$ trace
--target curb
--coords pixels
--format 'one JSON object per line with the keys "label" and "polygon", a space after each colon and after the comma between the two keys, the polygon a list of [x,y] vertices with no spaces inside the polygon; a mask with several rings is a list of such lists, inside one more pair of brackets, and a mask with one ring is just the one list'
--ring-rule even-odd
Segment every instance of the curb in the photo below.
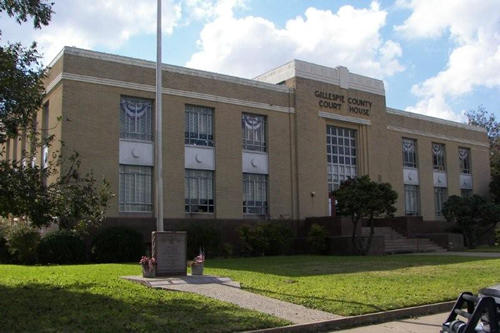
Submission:
{"label": "curb", "polygon": [[450,312],[456,301],[445,302],[432,304],[412,307],[393,310],[343,318],[325,321],[279,327],[258,330],[248,331],[246,332],[263,332],[270,333],[293,332],[315,332],[337,330],[350,328],[358,326],[365,326],[373,324],[387,322],[407,318],[435,314],[443,312]]}

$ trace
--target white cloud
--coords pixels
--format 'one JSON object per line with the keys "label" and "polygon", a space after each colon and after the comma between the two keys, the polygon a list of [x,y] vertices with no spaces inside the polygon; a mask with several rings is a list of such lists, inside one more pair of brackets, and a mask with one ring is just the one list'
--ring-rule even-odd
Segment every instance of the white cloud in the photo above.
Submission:
{"label": "white cloud", "polygon": [[450,53],[446,67],[434,76],[412,87],[412,93],[421,98],[417,105],[406,108],[410,111],[456,120],[463,120],[461,113],[453,112],[448,104],[450,100],[471,92],[478,87],[485,87],[489,88],[500,87],[500,3],[496,0],[458,0],[440,1],[415,0],[404,2],[400,1],[399,5],[409,7],[414,11],[403,24],[394,28],[409,38],[436,38],[448,34],[456,46]]}
{"label": "white cloud", "polygon": [[[26,44],[36,39],[40,49],[44,54],[46,62],[50,61],[65,45],[86,48],[93,48],[97,46],[102,46],[112,49],[117,49],[131,37],[141,34],[156,34],[156,1],[114,0],[104,0],[96,1],[76,0],[68,1],[56,1],[53,8],[55,12],[49,25],[39,30],[34,30],[31,25],[27,24],[20,26],[11,20],[3,20],[2,27],[5,39],[21,41]],[[162,24],[164,33],[171,34],[181,17],[181,6],[171,0],[163,1],[163,17]]]}
{"label": "white cloud", "polygon": [[240,2],[228,1],[220,1],[212,10],[213,19],[203,27],[198,41],[199,51],[193,54],[186,66],[240,76],[253,77],[294,58],[310,61],[329,66],[346,65],[351,71],[382,78],[404,70],[398,60],[402,53],[401,48],[398,43],[389,40],[384,42],[379,31],[385,24],[387,12],[381,9],[377,2],[372,2],[369,8],[358,9],[351,6],[343,6],[335,13],[329,10],[321,10],[309,7],[302,16],[288,20],[283,28],[279,28],[272,22],[260,17],[248,16],[240,18],[235,17],[233,10]]}

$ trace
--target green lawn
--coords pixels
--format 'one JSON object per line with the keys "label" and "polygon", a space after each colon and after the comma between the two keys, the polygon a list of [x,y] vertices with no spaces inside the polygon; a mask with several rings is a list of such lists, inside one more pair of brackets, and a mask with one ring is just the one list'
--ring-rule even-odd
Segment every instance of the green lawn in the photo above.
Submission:
{"label": "green lawn", "polygon": [[227,276],[242,283],[242,287],[250,291],[313,308],[343,315],[353,315],[457,299],[460,292],[468,290],[476,293],[480,288],[500,283],[500,259],[440,256],[418,256],[394,255],[381,257],[338,257],[314,256],[269,257],[236,259],[207,260],[207,274]]}
{"label": "green lawn", "polygon": [[244,330],[285,325],[286,322],[273,317],[193,294],[151,289],[119,278],[119,276],[140,274],[139,264],[104,264],[100,265],[55,266],[30,266],[0,265],[0,332],[24,331],[22,332],[59,331],[119,332],[125,331],[197,332],[204,331],[218,332]]}

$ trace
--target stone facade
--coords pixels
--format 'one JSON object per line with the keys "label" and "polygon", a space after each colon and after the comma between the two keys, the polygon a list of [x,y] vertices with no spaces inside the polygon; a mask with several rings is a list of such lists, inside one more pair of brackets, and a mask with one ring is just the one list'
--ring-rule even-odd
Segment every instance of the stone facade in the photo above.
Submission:
{"label": "stone facade", "polygon": [[[167,65],[163,65],[163,117],[164,215],[166,219],[193,218],[240,219],[253,217],[243,214],[242,114],[263,115],[266,120],[267,186],[267,218],[301,219],[328,215],[330,211],[327,155],[326,148],[328,126],[355,130],[355,175],[367,174],[376,181],[389,182],[399,194],[397,215],[405,215],[405,197],[403,173],[402,138],[416,139],[419,195],[419,213],[425,221],[439,220],[435,210],[432,143],[445,144],[447,195],[461,194],[458,148],[470,148],[473,193],[486,195],[490,178],[488,144],[486,131],[462,124],[387,108],[382,81],[351,73],[344,67],[330,68],[299,61],[293,61],[251,80]],[[108,179],[114,193],[120,193],[119,171],[120,159],[120,99],[125,96],[155,100],[155,63],[146,61],[67,47],[53,61],[46,81],[49,116],[49,132],[63,141],[62,152],[66,154],[76,150],[80,155],[83,169],[93,169],[95,176]],[[215,164],[213,188],[215,207],[214,213],[185,213],[185,162],[186,146],[184,140],[185,112],[186,104],[212,108]],[[107,213],[109,217],[151,217],[155,212],[120,212],[118,195],[112,201]],[[17,144],[17,154],[13,152],[14,143],[10,141],[8,158],[20,156],[23,144]]]}

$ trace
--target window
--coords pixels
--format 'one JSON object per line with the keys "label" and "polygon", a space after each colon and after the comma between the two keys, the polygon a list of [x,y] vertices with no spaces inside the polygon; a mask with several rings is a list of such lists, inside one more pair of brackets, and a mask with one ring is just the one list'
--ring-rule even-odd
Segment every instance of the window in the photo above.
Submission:
{"label": "window", "polygon": [[459,148],[458,151],[459,158],[460,172],[464,174],[470,174],[471,172],[470,153],[470,149],[468,148]]}
{"label": "window", "polygon": [[121,212],[152,212],[152,167],[125,165],[120,165],[119,170],[119,208]]}
{"label": "window", "polygon": [[267,175],[243,173],[243,213],[253,215],[267,215]]}
{"label": "window", "polygon": [[350,178],[356,177],[357,171],[357,166],[356,130],[331,126],[327,126],[327,151],[328,173],[328,184],[329,192],[336,190],[342,182]]}
{"label": "window", "polygon": [[433,167],[435,171],[444,171],[446,170],[445,163],[445,146],[444,144],[432,143],[433,164]]}
{"label": "window", "polygon": [[213,187],[214,171],[201,170],[185,169],[185,213],[213,213],[215,205],[214,202],[214,191]]}
{"label": "window", "polygon": [[472,189],[461,189],[461,197],[466,198],[468,198],[472,196],[472,193],[473,195]]}
{"label": "window", "polygon": [[214,145],[213,134],[213,109],[207,107],[190,105],[186,105],[185,110],[185,145],[212,146]]}
{"label": "window", "polygon": [[444,202],[446,202],[447,198],[447,188],[436,187],[434,188],[435,200],[435,212],[436,216],[442,216],[442,210]]}
{"label": "window", "polygon": [[410,216],[415,216],[419,215],[419,187],[414,185],[404,185],[405,203],[405,215]]}
{"label": "window", "polygon": [[152,141],[153,138],[152,133],[152,101],[146,99],[127,97],[121,97],[120,108],[121,108],[120,115],[120,138],[125,139]]}
{"label": "window", "polygon": [[403,166],[409,168],[417,168],[417,159],[416,144],[416,140],[412,139],[403,138],[402,146],[403,156]]}
{"label": "window", "polygon": [[266,152],[266,120],[264,116],[259,115],[247,114],[243,114],[242,117],[243,148],[245,150],[250,150],[255,151]]}

